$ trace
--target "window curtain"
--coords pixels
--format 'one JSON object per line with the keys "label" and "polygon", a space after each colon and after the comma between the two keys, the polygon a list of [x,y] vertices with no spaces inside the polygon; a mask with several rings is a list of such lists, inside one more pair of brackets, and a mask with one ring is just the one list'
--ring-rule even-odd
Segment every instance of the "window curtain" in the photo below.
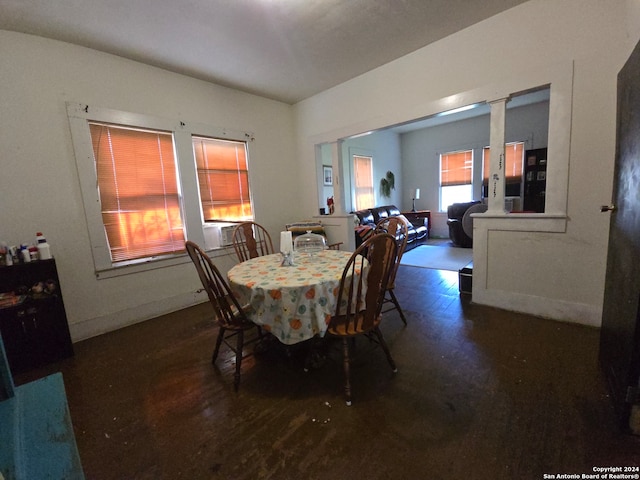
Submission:
{"label": "window curtain", "polygon": [[180,195],[177,183],[177,172],[172,133],[168,132],[143,130],[113,125],[89,122],[97,175],[97,184],[101,204],[102,218],[113,263],[184,251],[184,234]]}
{"label": "window curtain", "polygon": [[238,221],[253,220],[253,215],[250,197],[248,171],[247,151],[245,142],[224,140],[194,136],[193,141],[200,195],[204,220],[217,220]]}

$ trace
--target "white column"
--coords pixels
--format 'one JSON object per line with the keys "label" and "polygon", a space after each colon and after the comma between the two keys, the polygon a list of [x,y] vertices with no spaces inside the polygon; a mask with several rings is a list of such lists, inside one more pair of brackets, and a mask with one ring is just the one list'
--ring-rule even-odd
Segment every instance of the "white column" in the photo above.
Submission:
{"label": "white column", "polygon": [[505,212],[504,204],[505,190],[505,137],[506,115],[506,104],[509,98],[504,98],[489,102],[491,110],[490,121],[490,163],[488,185],[488,212],[501,213]]}
{"label": "white column", "polygon": [[341,164],[341,141],[331,142],[331,154],[332,162],[334,202],[334,214],[340,215],[344,215],[345,211],[344,191]]}

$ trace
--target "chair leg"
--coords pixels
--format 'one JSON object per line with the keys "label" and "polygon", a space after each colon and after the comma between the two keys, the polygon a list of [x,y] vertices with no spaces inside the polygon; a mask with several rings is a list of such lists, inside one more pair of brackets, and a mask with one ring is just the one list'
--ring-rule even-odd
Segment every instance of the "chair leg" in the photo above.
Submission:
{"label": "chair leg", "polygon": [[400,317],[406,327],[407,321],[402,309],[393,290],[394,289],[389,289],[388,291],[390,295],[391,299],[399,313]]}
{"label": "chair leg", "polygon": [[221,345],[224,339],[225,331],[226,333],[226,328],[225,328],[221,326],[219,327],[218,338],[217,336],[215,347],[212,356],[212,364],[214,364],[217,358],[220,348]]}
{"label": "chair leg", "polygon": [[238,338],[237,339],[236,354],[235,365],[234,388],[237,393],[239,387],[241,374],[241,365],[243,357],[244,331],[240,329],[237,333]]}
{"label": "chair leg", "polygon": [[342,339],[343,345],[343,364],[345,381],[344,385],[346,401],[346,405],[349,406],[351,405],[351,395],[350,372],[350,361],[349,340],[346,336]]}
{"label": "chair leg", "polygon": [[382,347],[386,355],[388,361],[394,373],[398,371],[395,363],[391,355],[389,348],[384,339],[381,331],[376,327],[373,331],[375,334],[381,347]]}

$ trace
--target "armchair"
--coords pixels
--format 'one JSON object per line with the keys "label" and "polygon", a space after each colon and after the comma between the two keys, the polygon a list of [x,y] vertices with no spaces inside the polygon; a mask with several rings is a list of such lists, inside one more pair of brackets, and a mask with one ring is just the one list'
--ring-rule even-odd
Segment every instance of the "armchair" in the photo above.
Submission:
{"label": "armchair", "polygon": [[465,233],[463,226],[463,218],[466,211],[474,205],[482,203],[479,201],[471,201],[473,202],[455,203],[447,207],[447,215],[448,217],[447,224],[449,228],[449,236],[454,246],[466,248],[472,248],[472,238]]}

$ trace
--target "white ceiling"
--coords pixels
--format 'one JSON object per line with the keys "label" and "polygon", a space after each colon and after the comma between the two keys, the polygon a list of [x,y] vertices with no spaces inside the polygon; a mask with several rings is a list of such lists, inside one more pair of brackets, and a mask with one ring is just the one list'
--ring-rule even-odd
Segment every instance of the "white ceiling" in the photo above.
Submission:
{"label": "white ceiling", "polygon": [[292,104],[341,83],[526,1],[522,0],[180,0],[0,0],[0,29],[27,33],[77,44],[247,92]]}

